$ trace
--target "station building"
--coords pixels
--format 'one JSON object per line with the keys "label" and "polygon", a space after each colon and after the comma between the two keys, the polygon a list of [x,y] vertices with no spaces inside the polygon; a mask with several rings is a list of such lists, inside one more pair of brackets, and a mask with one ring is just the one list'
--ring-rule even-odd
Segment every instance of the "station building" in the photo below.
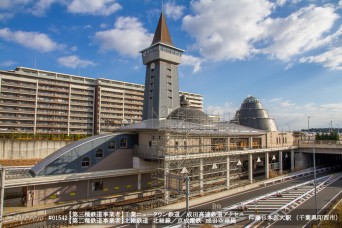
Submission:
{"label": "station building", "polygon": [[[129,199],[142,199],[148,195],[153,197],[156,207],[181,200],[184,188],[183,177],[189,177],[191,196],[199,196],[229,189],[239,186],[243,183],[251,183],[258,178],[267,179],[271,169],[282,173],[285,169],[293,169],[294,163],[293,137],[291,133],[274,131],[269,128],[259,129],[230,122],[219,122],[214,120],[198,108],[191,106],[192,100],[186,95],[179,97],[177,65],[181,62],[182,50],[174,46],[163,14],[161,14],[152,44],[141,52],[146,69],[146,75],[144,91],[143,121],[118,128],[113,133],[93,136],[68,145],[51,154],[24,174],[25,178],[15,178],[15,172],[8,172],[5,182],[5,204],[15,203],[29,207],[50,204],[60,204],[84,200],[97,199],[104,197],[115,198],[112,203],[125,202],[130,203]],[[11,198],[11,194],[20,196]]]}

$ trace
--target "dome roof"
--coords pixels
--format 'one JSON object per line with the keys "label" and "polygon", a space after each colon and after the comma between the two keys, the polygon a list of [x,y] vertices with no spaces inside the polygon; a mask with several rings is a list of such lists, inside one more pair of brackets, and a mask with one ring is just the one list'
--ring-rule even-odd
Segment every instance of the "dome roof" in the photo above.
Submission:
{"label": "dome roof", "polygon": [[210,118],[207,114],[200,110],[196,109],[190,107],[190,103],[183,94],[180,99],[180,101],[181,107],[178,108],[172,111],[167,118],[168,119],[179,120],[183,120],[187,122],[197,123],[202,124],[208,123]]}
{"label": "dome roof", "polygon": [[183,120],[187,122],[198,123],[203,124],[208,122],[209,120],[209,116],[205,113],[203,111],[191,108],[181,107],[179,107],[170,113],[167,119],[170,119]]}

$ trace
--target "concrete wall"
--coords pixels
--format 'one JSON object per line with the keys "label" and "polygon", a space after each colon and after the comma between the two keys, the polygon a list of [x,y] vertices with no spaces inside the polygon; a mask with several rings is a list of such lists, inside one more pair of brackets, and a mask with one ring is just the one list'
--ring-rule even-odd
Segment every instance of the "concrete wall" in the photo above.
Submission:
{"label": "concrete wall", "polygon": [[60,148],[65,146],[74,141],[61,141],[39,140],[8,140],[0,139],[0,159],[28,159],[43,158]]}

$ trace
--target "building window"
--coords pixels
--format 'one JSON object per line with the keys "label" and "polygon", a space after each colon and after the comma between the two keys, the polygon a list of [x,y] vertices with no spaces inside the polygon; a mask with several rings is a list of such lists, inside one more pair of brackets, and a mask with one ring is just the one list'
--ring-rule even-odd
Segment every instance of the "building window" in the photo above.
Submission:
{"label": "building window", "polygon": [[187,143],[188,142],[184,141],[184,148],[187,148]]}
{"label": "building window", "polygon": [[121,139],[120,143],[120,147],[123,148],[127,148],[127,140],[125,139]]}
{"label": "building window", "polygon": [[96,158],[98,158],[102,159],[104,156],[104,154],[103,149],[97,149],[96,154]]}
{"label": "building window", "polygon": [[85,168],[90,166],[90,158],[88,157],[84,157],[82,160],[81,166]]}
{"label": "building window", "polygon": [[116,145],[115,146],[115,141],[111,141],[113,142],[109,142],[109,146],[108,149],[115,149]]}
{"label": "building window", "polygon": [[103,189],[103,181],[95,181],[97,182],[93,182],[92,185],[92,190],[95,191],[102,191]]}

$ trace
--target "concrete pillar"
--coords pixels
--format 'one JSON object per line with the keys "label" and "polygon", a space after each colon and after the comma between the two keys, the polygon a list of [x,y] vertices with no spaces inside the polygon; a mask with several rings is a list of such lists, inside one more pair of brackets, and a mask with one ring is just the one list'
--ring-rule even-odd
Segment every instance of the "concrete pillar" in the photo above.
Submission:
{"label": "concrete pillar", "polygon": [[265,152],[265,179],[269,179],[269,152]]}
{"label": "concrete pillar", "polygon": [[228,190],[230,187],[230,158],[231,157],[227,156],[226,161],[227,165],[226,172],[226,184]]}
{"label": "concrete pillar", "polygon": [[169,202],[169,190],[167,189],[168,185],[167,187],[168,183],[167,185],[168,178],[167,177],[169,173],[169,163],[168,161],[164,161],[164,200],[166,203],[167,205]]}
{"label": "concrete pillar", "polygon": [[248,154],[248,173],[249,183],[253,183],[253,163],[252,154]]}
{"label": "concrete pillar", "polygon": [[282,174],[283,172],[283,155],[282,151],[279,151],[279,173]]}
{"label": "concrete pillar", "polygon": [[230,138],[228,136],[227,141],[227,149],[229,152],[230,148]]}
{"label": "concrete pillar", "polygon": [[249,148],[252,149],[253,147],[253,137],[249,137]]}
{"label": "concrete pillar", "polygon": [[141,190],[141,173],[138,173],[138,178],[137,183],[138,181],[137,186],[138,184],[138,190]]}
{"label": "concrete pillar", "polygon": [[5,182],[5,168],[3,167],[2,166],[0,171],[1,173],[0,181],[1,179],[0,192],[1,197],[0,200],[0,227],[2,227],[3,214],[4,210],[3,211],[4,207],[4,198]]}
{"label": "concrete pillar", "polygon": [[295,158],[294,154],[294,150],[292,148],[291,152],[291,156],[290,154],[291,160],[291,172],[294,172],[295,170],[295,165],[294,156]]}
{"label": "concrete pillar", "polygon": [[200,172],[199,176],[200,186],[200,192],[202,195],[203,191],[203,158],[201,158],[200,161]]}

